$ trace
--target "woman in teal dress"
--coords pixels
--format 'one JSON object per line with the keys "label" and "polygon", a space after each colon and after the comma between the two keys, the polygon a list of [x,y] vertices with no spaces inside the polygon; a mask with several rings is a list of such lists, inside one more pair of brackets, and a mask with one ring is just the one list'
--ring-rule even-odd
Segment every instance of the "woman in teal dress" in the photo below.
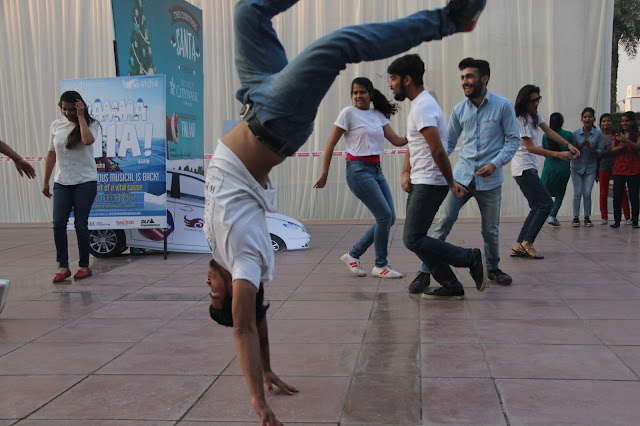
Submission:
{"label": "woman in teal dress", "polygon": [[[554,201],[550,214],[548,223],[553,226],[561,226],[560,222],[556,218],[558,212],[562,204],[566,189],[566,187],[571,175],[570,162],[552,157],[546,157],[541,177],[541,180],[546,187]],[[575,139],[573,133],[562,129],[564,121],[563,115],[555,111],[550,117],[548,126],[573,145],[575,145]],[[568,151],[568,148],[553,141],[548,139],[545,133],[542,140],[542,148],[555,151]]]}

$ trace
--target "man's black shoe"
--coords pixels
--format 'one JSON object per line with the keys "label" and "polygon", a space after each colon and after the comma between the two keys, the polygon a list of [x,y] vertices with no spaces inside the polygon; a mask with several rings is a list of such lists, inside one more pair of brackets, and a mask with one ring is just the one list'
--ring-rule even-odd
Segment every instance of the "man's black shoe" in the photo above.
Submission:
{"label": "man's black shoe", "polygon": [[430,285],[430,274],[420,271],[416,276],[409,286],[409,292],[413,294],[424,293]]}
{"label": "man's black shoe", "polygon": [[456,32],[469,32],[474,29],[479,17],[486,5],[486,0],[450,0],[444,9],[444,13],[456,24]]}
{"label": "man's black shoe", "polygon": [[505,273],[499,269],[495,269],[495,270],[488,271],[488,279],[495,282],[500,285],[510,285],[512,282],[512,277]]}
{"label": "man's black shoe", "polygon": [[470,273],[476,285],[477,291],[482,292],[486,288],[485,269],[484,261],[484,257],[481,249],[474,249],[474,258],[473,262],[470,267]]}
{"label": "man's black shoe", "polygon": [[464,291],[462,287],[453,288],[445,287],[439,287],[437,288],[423,293],[422,298],[427,299],[450,299],[459,300],[464,298]]}

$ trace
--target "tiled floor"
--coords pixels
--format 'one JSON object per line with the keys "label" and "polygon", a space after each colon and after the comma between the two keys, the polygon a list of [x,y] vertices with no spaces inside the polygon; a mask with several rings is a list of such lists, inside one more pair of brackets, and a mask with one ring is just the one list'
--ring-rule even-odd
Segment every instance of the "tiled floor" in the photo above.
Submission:
{"label": "tiled floor", "polygon": [[[417,269],[417,259],[403,247],[401,220],[392,230],[390,261],[408,276],[403,281],[351,276],[339,259],[367,228],[367,221],[307,222],[312,237],[310,250],[277,254],[275,281],[267,286],[272,364],[275,372],[300,389],[295,397],[273,392],[267,401],[285,424],[326,425],[421,425],[640,424],[640,232],[627,225],[615,230],[606,226],[572,229],[567,219],[561,228],[544,227],[535,246],[547,256],[544,260],[512,259],[508,254],[523,219],[505,217],[501,224],[501,268],[515,277],[512,287],[493,286],[478,294],[466,270],[456,271],[466,288],[466,301],[426,301],[405,291]],[[0,225],[0,278],[12,279],[8,302],[0,317],[0,425],[245,425],[258,423],[249,403],[248,391],[235,356],[231,331],[214,324],[208,317],[208,291],[204,282],[209,256],[184,254],[124,256],[114,259],[92,259],[93,278],[56,286],[49,282],[56,268],[52,234],[48,224]],[[478,220],[461,219],[455,226],[449,241],[473,248],[481,242]],[[366,272],[372,268],[373,248],[362,259]]]}

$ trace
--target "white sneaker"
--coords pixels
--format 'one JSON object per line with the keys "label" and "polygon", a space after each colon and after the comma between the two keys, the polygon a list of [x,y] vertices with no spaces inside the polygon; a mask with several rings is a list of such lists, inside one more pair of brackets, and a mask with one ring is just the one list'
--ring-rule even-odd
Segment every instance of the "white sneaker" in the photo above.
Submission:
{"label": "white sneaker", "polygon": [[602,225],[606,225],[608,224],[608,220],[607,219],[603,219],[600,224]]}
{"label": "white sneaker", "polygon": [[372,270],[372,274],[374,277],[387,278],[403,278],[404,276],[403,274],[393,269],[390,264],[385,265],[387,266],[382,267],[378,267],[374,266]]}
{"label": "white sneaker", "polygon": [[349,253],[346,253],[340,257],[341,260],[350,270],[353,274],[362,277],[367,275],[361,267],[359,259],[354,258],[349,255]]}
{"label": "white sneaker", "polygon": [[0,311],[1,313],[5,305],[5,303],[8,297],[9,286],[10,282],[9,280],[0,279]]}

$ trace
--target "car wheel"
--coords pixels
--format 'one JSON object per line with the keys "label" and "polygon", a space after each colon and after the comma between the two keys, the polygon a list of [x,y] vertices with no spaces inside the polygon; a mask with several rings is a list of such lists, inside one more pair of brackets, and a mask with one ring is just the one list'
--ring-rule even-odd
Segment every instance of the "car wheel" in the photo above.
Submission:
{"label": "car wheel", "polygon": [[125,233],[121,230],[92,230],[90,233],[90,254],[98,258],[104,258],[113,257],[119,255],[127,249]]}
{"label": "car wheel", "polygon": [[281,252],[285,250],[286,246],[283,240],[277,236],[273,234],[270,234],[270,235],[273,251],[275,253]]}

